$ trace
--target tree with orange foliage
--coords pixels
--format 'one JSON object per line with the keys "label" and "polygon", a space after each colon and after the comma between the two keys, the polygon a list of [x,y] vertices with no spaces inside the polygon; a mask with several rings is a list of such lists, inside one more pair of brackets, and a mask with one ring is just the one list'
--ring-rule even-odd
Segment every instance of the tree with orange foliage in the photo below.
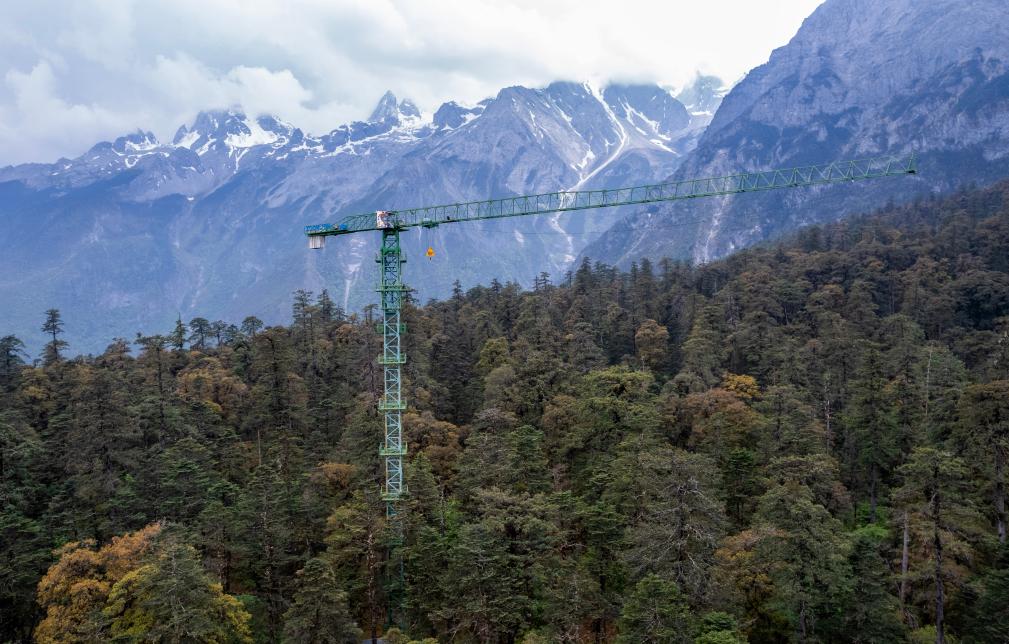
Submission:
{"label": "tree with orange foliage", "polygon": [[143,556],[152,548],[154,540],[161,532],[160,524],[154,523],[141,530],[118,537],[99,549],[95,549],[95,541],[88,540],[68,543],[57,551],[59,558],[49,569],[37,586],[37,600],[47,616],[36,626],[35,637],[40,644],[91,641],[97,641],[107,638],[107,624],[102,613],[112,588],[131,570],[140,566]]}
{"label": "tree with orange foliage", "polygon": [[165,531],[159,523],[154,523],[138,531],[114,538],[106,545],[96,549],[93,541],[72,542],[57,550],[59,558],[38,584],[37,599],[46,614],[33,633],[40,644],[63,644],[121,639],[177,642],[186,641],[225,643],[252,641],[248,625],[249,615],[235,598],[223,593],[220,585],[212,583],[201,565],[196,551],[177,536]]}

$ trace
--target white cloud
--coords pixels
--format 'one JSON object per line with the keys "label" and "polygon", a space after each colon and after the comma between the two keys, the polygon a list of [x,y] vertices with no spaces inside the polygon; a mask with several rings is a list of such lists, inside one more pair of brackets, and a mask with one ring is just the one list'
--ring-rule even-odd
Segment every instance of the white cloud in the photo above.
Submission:
{"label": "white cloud", "polygon": [[446,100],[477,101],[510,84],[543,85],[553,80],[644,81],[679,86],[699,70],[733,80],[767,59],[771,49],[784,44],[821,0],[782,0],[774,3],[715,0],[700,3],[650,0],[334,0],[178,0],[156,3],[139,0],[94,0],[69,3],[59,0],[37,0],[31,3],[4,3],[0,8],[0,57],[6,70],[0,92],[0,164],[78,155],[95,142],[138,128],[149,129],[165,139],[202,109],[242,105],[249,113],[271,112],[311,132],[322,133],[352,119],[365,117],[385,89],[409,97],[429,112]]}
{"label": "white cloud", "polygon": [[33,144],[43,151],[66,148],[69,143],[79,149],[84,149],[95,141],[88,139],[97,131],[106,131],[119,125],[119,115],[113,111],[97,105],[77,104],[68,103],[59,97],[53,70],[48,61],[41,61],[25,74],[16,70],[7,71],[4,80],[12,95],[12,104],[0,107],[0,115],[3,125],[0,135],[6,145]]}

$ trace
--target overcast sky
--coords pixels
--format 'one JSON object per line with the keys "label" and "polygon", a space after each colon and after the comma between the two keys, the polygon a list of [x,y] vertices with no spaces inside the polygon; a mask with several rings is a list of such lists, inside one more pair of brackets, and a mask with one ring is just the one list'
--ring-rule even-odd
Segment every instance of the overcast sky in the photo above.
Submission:
{"label": "overcast sky", "polygon": [[387,88],[430,112],[447,99],[474,103],[509,85],[542,86],[554,80],[655,82],[677,88],[701,71],[734,82],[789,39],[821,0],[445,0],[276,0],[32,0],[0,3],[0,165],[78,155],[95,143],[142,127],[165,141],[202,109],[241,105],[249,114],[274,113],[311,133],[323,133],[351,120],[365,118]]}

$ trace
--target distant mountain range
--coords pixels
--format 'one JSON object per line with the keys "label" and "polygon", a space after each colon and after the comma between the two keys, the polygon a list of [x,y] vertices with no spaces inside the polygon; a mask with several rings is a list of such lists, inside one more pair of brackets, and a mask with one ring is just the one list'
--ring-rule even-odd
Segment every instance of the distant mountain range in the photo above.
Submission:
{"label": "distant mountain range", "polygon": [[[287,318],[292,290],[328,288],[339,304],[355,309],[372,300],[374,235],[338,240],[323,254],[307,252],[302,226],[332,220],[344,214],[572,188],[584,188],[660,180],[674,171],[709,122],[723,92],[720,81],[702,76],[688,91],[699,107],[686,106],[659,86],[611,85],[601,90],[585,84],[555,83],[544,89],[512,87],[472,107],[447,102],[426,119],[414,104],[386,93],[367,121],[351,123],[316,138],[270,115],[253,118],[234,110],[201,113],[190,126],[181,126],[170,144],[142,131],[98,144],[77,158],[0,169],[0,296],[5,302],[2,332],[17,332],[37,347],[43,338],[35,330],[45,307],[62,309],[73,349],[99,351],[110,338],[170,328],[177,316],[232,320],[254,313],[273,323]],[[457,278],[467,287],[495,279],[528,282],[539,272],[563,273],[590,239],[613,223],[613,212],[598,216],[557,218],[452,227],[406,236],[407,255],[420,259],[427,245],[435,246],[438,260],[411,262],[410,281],[424,298],[445,294]]]}
{"label": "distant mountain range", "polygon": [[[339,304],[354,310],[373,300],[375,235],[356,235],[336,240],[322,253],[307,251],[301,227],[354,213],[576,188],[609,187],[917,150],[921,174],[916,178],[637,208],[449,226],[405,235],[410,282],[420,299],[445,295],[457,279],[465,287],[494,280],[528,283],[544,270],[558,279],[582,256],[623,265],[644,257],[668,256],[705,262],[806,224],[830,220],[887,203],[1009,175],[1009,7],[1004,0],[929,0],[827,0],[808,18],[794,38],[727,92],[720,80],[704,76],[675,95],[659,86],[556,83],[541,89],[511,87],[473,106],[448,103],[426,116],[410,102],[386,93],[370,118],[315,137],[273,116],[250,117],[239,110],[204,112],[166,143],[143,131],[98,144],[79,158],[0,169],[0,333],[18,333],[36,350],[44,340],[37,330],[46,307],[62,309],[72,350],[99,351],[111,337],[168,330],[178,316],[236,320],[253,313],[273,323],[287,319],[293,289],[328,290]],[[428,245],[436,249],[433,261],[422,258]]]}

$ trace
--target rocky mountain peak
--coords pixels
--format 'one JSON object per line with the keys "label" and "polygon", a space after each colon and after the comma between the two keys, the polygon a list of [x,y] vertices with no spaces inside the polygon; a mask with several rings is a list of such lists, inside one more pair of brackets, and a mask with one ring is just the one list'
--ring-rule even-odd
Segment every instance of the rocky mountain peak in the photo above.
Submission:
{"label": "rocky mountain peak", "polygon": [[471,108],[465,107],[454,101],[450,101],[440,106],[433,116],[433,124],[435,128],[448,128],[452,129],[457,128],[479,115],[483,112],[484,108],[483,104]]}
{"label": "rocky mountain peak", "polygon": [[119,137],[113,142],[112,147],[115,151],[122,154],[148,151],[161,145],[155,135],[149,131],[145,132],[139,129],[135,132],[125,136]]}
{"label": "rocky mountain peak", "polygon": [[398,107],[399,114],[406,117],[417,118],[421,118],[421,112],[413,102],[408,99],[404,99],[399,102]]}
{"label": "rocky mountain peak", "polygon": [[604,99],[612,108],[634,122],[649,126],[659,134],[668,133],[686,127],[690,121],[690,115],[684,105],[666,90],[656,85],[634,85],[610,84],[603,92]]}
{"label": "rocky mountain peak", "polygon": [[387,91],[381,98],[369,117],[368,122],[376,123],[389,121],[392,122],[398,122],[405,119],[420,118],[422,113],[413,102],[408,99],[398,100],[396,96],[391,91]]}
{"label": "rocky mountain peak", "polygon": [[692,113],[704,113],[713,114],[729,89],[721,79],[715,76],[697,73],[693,81],[684,87],[677,93],[676,98]]}
{"label": "rocky mountain peak", "polygon": [[386,91],[367,120],[370,122],[378,122],[394,118],[398,115],[398,108],[397,97],[390,91]]}

